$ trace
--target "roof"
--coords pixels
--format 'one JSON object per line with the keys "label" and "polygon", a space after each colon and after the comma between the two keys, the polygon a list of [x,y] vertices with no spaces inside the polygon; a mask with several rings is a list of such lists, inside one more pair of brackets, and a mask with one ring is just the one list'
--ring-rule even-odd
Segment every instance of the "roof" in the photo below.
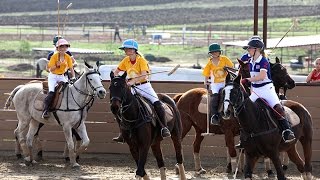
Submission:
{"label": "roof", "polygon": [[[279,48],[288,47],[304,46],[311,45],[315,45],[320,44],[320,35],[313,35],[311,36],[303,36],[287,37],[283,38],[281,42],[279,44],[279,42],[281,38],[277,38],[267,39],[267,49],[271,49],[275,47],[275,46]],[[247,45],[248,41],[249,40],[244,40],[246,41],[240,41],[224,42],[221,44],[228,46],[238,46],[242,47]]]}
{"label": "roof", "polygon": [[[111,54],[115,53],[113,51],[109,51],[95,50],[88,49],[72,48],[67,49],[69,50],[73,53],[80,54]],[[32,48],[32,51],[46,51],[51,52],[49,51],[54,51],[54,48]]]}

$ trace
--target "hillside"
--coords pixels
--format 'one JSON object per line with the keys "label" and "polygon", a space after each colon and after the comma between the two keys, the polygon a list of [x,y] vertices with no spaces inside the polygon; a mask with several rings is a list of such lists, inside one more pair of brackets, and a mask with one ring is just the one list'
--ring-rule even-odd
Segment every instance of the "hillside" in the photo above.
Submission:
{"label": "hillside", "polygon": [[[215,0],[148,0],[92,0],[88,1],[84,0],[60,0],[60,14],[66,14],[65,7],[72,2],[72,6],[68,12],[68,21],[77,23],[88,22],[97,22],[110,23],[119,22],[122,24],[144,24],[151,25],[174,24],[187,24],[204,23],[231,20],[235,20],[252,19],[253,15],[253,7],[252,0]],[[39,22],[50,22],[57,19],[57,1],[53,0],[0,0],[0,24],[4,25],[27,24]],[[273,0],[269,0],[268,16],[272,18],[284,17],[313,16],[319,15],[320,2],[313,0],[286,0],[279,2]],[[260,15],[262,15],[262,7],[260,7]],[[17,4],[24,4],[18,7]]]}

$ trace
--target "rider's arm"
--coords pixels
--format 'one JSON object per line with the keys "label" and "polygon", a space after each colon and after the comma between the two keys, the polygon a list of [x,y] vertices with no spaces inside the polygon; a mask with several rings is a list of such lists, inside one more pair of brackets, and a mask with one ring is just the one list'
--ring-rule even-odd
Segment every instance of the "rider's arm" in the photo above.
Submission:
{"label": "rider's arm", "polygon": [[267,70],[265,69],[261,69],[258,75],[254,77],[249,78],[247,79],[251,82],[261,81],[264,80],[267,76]]}
{"label": "rider's arm", "polygon": [[313,82],[312,80],[311,82],[311,78],[315,70],[314,68],[314,70],[310,72],[306,79],[307,84],[308,83]]}

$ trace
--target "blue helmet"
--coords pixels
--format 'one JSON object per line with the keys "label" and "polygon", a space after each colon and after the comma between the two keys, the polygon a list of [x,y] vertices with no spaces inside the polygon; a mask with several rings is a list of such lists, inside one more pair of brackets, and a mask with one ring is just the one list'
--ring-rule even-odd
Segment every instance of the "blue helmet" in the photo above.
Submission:
{"label": "blue helmet", "polygon": [[249,47],[258,48],[262,50],[264,50],[265,45],[264,44],[262,40],[259,36],[253,36],[249,41],[247,45]]}
{"label": "blue helmet", "polygon": [[126,48],[132,48],[136,50],[137,52],[138,50],[138,43],[133,39],[127,39],[129,40],[125,40],[122,45],[119,49],[124,50]]}

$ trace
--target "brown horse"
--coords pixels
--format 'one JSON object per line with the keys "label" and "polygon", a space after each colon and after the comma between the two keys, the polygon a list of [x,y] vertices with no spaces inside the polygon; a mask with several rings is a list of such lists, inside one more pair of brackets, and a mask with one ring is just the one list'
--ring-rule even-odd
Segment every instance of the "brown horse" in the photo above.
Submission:
{"label": "brown horse", "polygon": [[[193,145],[193,151],[194,155],[195,169],[197,174],[203,174],[207,171],[201,166],[200,157],[200,149],[201,143],[204,138],[201,134],[206,132],[207,126],[207,116],[206,112],[199,112],[199,105],[206,107],[206,104],[203,104],[203,102],[207,102],[202,98],[207,98],[207,90],[204,88],[196,88],[188,91],[182,94],[177,95],[173,98],[177,102],[177,106],[179,110],[181,115],[182,125],[182,137],[183,139],[193,126],[196,132],[196,136]],[[209,130],[211,133],[218,134],[224,134],[225,136],[226,147],[227,147],[231,162],[228,162],[227,168],[227,172],[234,172],[236,168],[236,161],[237,153],[235,147],[234,137],[239,135],[239,124],[237,120],[232,116],[229,121],[225,121],[220,117],[221,126],[210,125]]]}
{"label": "brown horse", "polygon": [[[293,143],[284,143],[278,128],[278,123],[272,110],[265,105],[260,99],[255,103],[250,100],[249,96],[240,84],[241,74],[233,81],[230,80],[230,76],[227,76],[225,88],[223,90],[223,118],[228,119],[234,114],[238,117],[241,128],[241,138],[245,151],[246,157],[245,172],[245,178],[252,178],[252,172],[258,158],[262,156],[269,157],[272,161],[277,172],[277,178],[281,180],[286,180],[279,157],[279,152],[287,152],[288,155],[291,161],[296,164],[297,168],[305,180],[312,180],[312,174],[311,176],[312,168],[311,162],[312,152],[312,139],[313,135],[312,124],[312,119],[310,114],[304,106],[296,102],[288,100],[282,101],[282,103],[285,107],[288,119],[295,120],[290,122],[296,125],[292,127],[297,140]],[[302,145],[304,154],[304,162],[297,152],[296,143],[299,140]]]}

